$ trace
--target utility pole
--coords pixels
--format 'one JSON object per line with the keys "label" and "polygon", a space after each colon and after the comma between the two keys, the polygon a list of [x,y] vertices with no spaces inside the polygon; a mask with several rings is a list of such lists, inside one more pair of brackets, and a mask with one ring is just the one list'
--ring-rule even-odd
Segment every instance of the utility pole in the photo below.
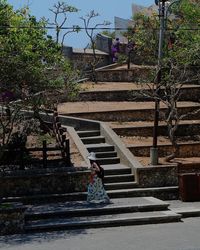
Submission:
{"label": "utility pole", "polygon": [[[159,7],[160,31],[159,29],[159,39],[158,58],[157,70],[156,85],[156,90],[155,88],[156,96],[159,91],[160,84],[162,77],[162,68],[163,48],[164,37],[165,25],[165,2],[168,0],[155,0],[156,5],[160,6]],[[154,118],[153,137],[153,145],[151,149],[150,150],[150,157],[151,165],[158,165],[158,147],[157,145],[158,133],[159,113],[160,103],[159,99],[155,97],[155,109]]]}
{"label": "utility pole", "polygon": [[[171,6],[175,4],[180,2],[182,0],[175,0],[171,1],[165,0],[155,0],[155,4],[159,7],[159,17],[160,23],[159,38],[158,59],[157,70],[156,85],[155,94],[156,92],[155,99],[155,109],[154,118],[153,139],[153,145],[151,149],[150,150],[150,159],[151,165],[158,165],[158,148],[157,144],[158,132],[159,114],[160,102],[156,95],[159,94],[161,79],[162,81],[162,65],[163,53],[164,35],[166,27],[165,22],[165,20],[167,24],[167,20],[168,12]],[[167,9],[166,8],[166,3],[168,4]]]}

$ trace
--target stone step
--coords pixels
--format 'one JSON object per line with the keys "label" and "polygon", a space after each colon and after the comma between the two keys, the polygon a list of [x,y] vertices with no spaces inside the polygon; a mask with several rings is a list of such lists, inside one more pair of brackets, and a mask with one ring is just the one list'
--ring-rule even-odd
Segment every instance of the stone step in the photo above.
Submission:
{"label": "stone step", "polygon": [[107,192],[110,198],[117,198],[132,197],[136,197],[151,196],[155,197],[159,199],[166,200],[171,200],[178,199],[178,186],[171,186],[167,187],[162,187],[144,188],[136,188],[130,189],[112,190],[108,190],[108,192]]}
{"label": "stone step", "polygon": [[113,152],[96,152],[96,157],[99,158],[104,158],[117,157],[117,152],[115,151],[111,151]]}
{"label": "stone step", "polygon": [[105,69],[97,70],[96,73],[97,78],[98,82],[142,82],[149,82],[149,80],[151,76],[155,71],[155,67],[147,66],[142,67],[144,66],[137,67],[137,66],[133,68],[128,70],[124,68],[112,69]]}
{"label": "stone step", "polygon": [[77,131],[77,135],[78,133],[79,137],[84,138],[85,137],[89,137],[100,136],[100,131],[98,130],[92,130],[90,131]]}
{"label": "stone step", "polygon": [[195,217],[200,217],[200,208],[190,207],[186,208],[181,208],[173,209],[174,212],[181,215],[183,219],[184,218]]}
{"label": "stone step", "polygon": [[[108,190],[107,192],[110,198],[112,199],[119,198],[138,197],[142,197],[151,196],[164,200],[173,200],[178,199],[178,187],[176,186],[172,186],[170,187],[166,187],[144,188],[123,189],[119,190]],[[4,202],[21,202],[25,204],[39,204],[52,203],[68,201],[86,200],[87,194],[87,192],[76,192],[72,193],[52,194],[45,194],[28,196],[14,197],[8,197],[3,199]]]}
{"label": "stone step", "polygon": [[108,176],[114,175],[118,176],[116,175],[124,175],[131,174],[131,172],[132,172],[130,167],[128,167],[122,164],[112,164],[104,165],[102,164],[103,169],[104,167],[105,175],[105,179]]}
{"label": "stone step", "polygon": [[107,152],[114,151],[114,146],[106,143],[101,143],[103,144],[91,144],[86,146],[86,147],[89,153],[90,152],[96,152],[94,153],[99,152]]}
{"label": "stone step", "polygon": [[[149,122],[150,123],[144,122],[140,122],[140,125],[137,121],[135,125],[133,121],[129,126],[126,121],[123,125],[123,123],[119,124],[109,124],[116,134],[122,136],[143,136],[148,137],[152,136],[153,127],[153,123]],[[189,136],[197,135],[199,134],[200,126],[200,120],[196,120],[191,122],[186,121],[182,121],[179,125],[177,130],[175,134],[176,136],[180,136],[191,135]],[[158,129],[158,136],[166,136],[168,135],[167,130],[167,125],[165,124],[159,124]]]}
{"label": "stone step", "polygon": [[134,179],[134,175],[132,174],[124,174],[122,175],[115,175],[105,176],[104,179],[104,183],[109,183],[124,182],[130,182],[132,181],[133,183]]}
{"label": "stone step", "polygon": [[108,204],[96,203],[88,203],[84,201],[80,201],[60,203],[51,203],[44,205],[28,206],[25,215],[25,232],[44,231],[48,231],[68,229],[90,228],[97,227],[131,225],[172,222],[180,221],[181,215],[176,214],[168,209],[169,204],[153,197],[137,197],[135,198],[125,198],[112,200],[112,203]]}
{"label": "stone step", "polygon": [[81,216],[79,217],[87,216],[107,214],[111,214],[136,212],[159,211],[167,210],[169,205],[169,204],[153,197],[138,197],[134,198],[124,198],[112,200],[111,204],[95,203],[89,203],[85,201],[79,201],[59,203],[51,203],[43,205],[38,205],[28,206],[25,215],[25,221],[36,220],[54,218],[63,218]]}
{"label": "stone step", "polygon": [[77,217],[61,219],[54,219],[35,221],[30,221],[25,227],[25,232],[29,233],[34,232],[50,231],[61,230],[65,230],[87,228],[99,228],[123,226],[134,225],[151,224],[162,223],[177,222],[181,220],[181,216],[171,211],[157,211],[155,212],[139,212],[135,214],[131,213],[122,214],[102,215],[95,216]]}
{"label": "stone step", "polygon": [[[76,112],[66,113],[67,114],[65,115],[89,119],[103,121],[107,122],[112,121],[118,121],[120,120],[121,122],[126,121],[154,121],[154,107],[152,106],[152,102],[148,102],[150,103],[144,107],[141,106],[140,103],[135,104],[135,108],[132,102],[131,101],[130,106],[129,108],[125,107],[123,110],[120,106],[120,102],[116,105],[115,109],[112,109],[108,107],[108,109],[86,112],[81,112],[77,110]],[[180,115],[185,115],[187,116],[183,119],[191,120],[196,119],[200,119],[200,114],[198,113],[194,113],[196,114],[192,113],[200,108],[200,107],[198,103],[185,103],[180,102],[178,105],[178,111]],[[165,119],[165,117],[167,109],[166,107],[160,107],[159,113],[159,117],[160,121],[166,120]],[[105,108],[107,104],[108,103],[105,103]],[[59,112],[64,115],[65,113]]]}
{"label": "stone step", "polygon": [[105,143],[105,137],[101,136],[95,136],[93,137],[85,137],[81,138],[82,142],[85,144],[92,144]]}
{"label": "stone step", "polygon": [[186,202],[179,200],[172,200],[174,201],[169,201],[169,209],[174,212],[178,214],[182,215],[182,218],[196,217],[200,217],[200,201],[196,201]]}
{"label": "stone step", "polygon": [[108,158],[99,158],[98,161],[100,165],[105,165],[116,164],[120,163],[120,158],[118,157],[110,157]]}
{"label": "stone step", "polygon": [[[102,83],[100,84],[101,88],[99,88],[98,84],[93,87],[90,89],[85,91],[81,91],[79,94],[79,100],[84,101],[137,101],[145,101],[152,100],[152,98],[142,95],[140,91],[145,90],[145,93],[153,91],[147,85],[143,84],[142,85],[131,83],[118,83],[119,87],[117,88],[115,83],[110,82],[109,84],[107,83]],[[180,97],[179,101],[198,101],[198,97],[200,93],[200,86],[198,85],[183,85],[180,90]],[[161,93],[159,94],[162,94],[162,88],[160,89]],[[191,96],[190,92],[194,93]],[[153,87],[153,83],[152,86],[150,87]]]}
{"label": "stone step", "polygon": [[138,186],[139,185],[135,182],[131,181],[132,182],[125,182],[109,183],[105,183],[104,185],[107,191],[108,190],[114,190],[129,189],[134,188]]}

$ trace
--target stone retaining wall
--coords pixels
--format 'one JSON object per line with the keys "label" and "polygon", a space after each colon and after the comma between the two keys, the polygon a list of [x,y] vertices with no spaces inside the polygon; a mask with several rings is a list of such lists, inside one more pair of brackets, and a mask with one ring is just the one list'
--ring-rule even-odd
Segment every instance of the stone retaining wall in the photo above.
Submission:
{"label": "stone retaining wall", "polygon": [[[187,143],[179,145],[179,154],[176,156],[179,157],[200,157],[200,144],[198,141],[197,143],[193,142],[187,144],[185,144]],[[128,146],[129,150],[131,151],[133,155],[140,157],[144,156],[145,157],[149,157],[150,155],[150,147],[152,146]],[[164,157],[168,155],[172,154],[173,150],[172,145],[159,145],[158,148],[158,153],[160,157]]]}
{"label": "stone retaining wall", "polygon": [[[124,136],[136,136],[151,137],[153,132],[153,125],[151,126],[145,125],[147,126],[141,126],[125,127],[127,126],[121,127],[114,127],[113,129],[116,133],[117,135]],[[190,136],[194,135],[198,135],[200,130],[200,123],[198,124],[193,123],[191,124],[179,124],[178,128],[175,134],[177,136],[183,136],[190,135]],[[165,125],[159,125],[158,130],[158,136],[162,135],[163,136],[167,136],[167,126]]]}
{"label": "stone retaining wall", "polygon": [[[92,90],[94,91],[84,91],[79,93],[79,95],[78,100],[83,101],[137,101],[153,101],[153,99],[152,98],[148,98],[140,94],[140,90],[114,90],[96,91]],[[199,101],[200,91],[200,87],[196,87],[186,88],[183,87],[180,91],[180,96],[179,101]]]}
{"label": "stone retaining wall", "polygon": [[[83,119],[90,119],[102,121],[122,121],[120,122],[127,121],[154,121],[154,108],[151,109],[147,109],[124,110],[117,110],[93,112],[70,113],[66,114],[70,116],[79,117]],[[179,115],[188,114],[185,118],[191,120],[195,119],[200,119],[200,112],[197,113],[199,114],[191,114],[195,109],[199,108],[199,106],[195,107],[191,106],[192,107],[181,107],[177,110],[179,110]],[[167,110],[168,109],[162,108],[161,108],[159,114],[159,119],[164,121]]]}
{"label": "stone retaining wall", "polygon": [[90,171],[81,171],[67,172],[67,169],[66,172],[42,173],[25,173],[25,171],[20,174],[19,173],[15,175],[9,176],[0,176],[0,197],[5,197],[26,195],[49,194],[76,192],[86,191],[89,179]]}
{"label": "stone retaining wall", "polygon": [[138,182],[140,187],[160,187],[177,186],[178,184],[178,172],[177,165],[165,165],[161,166],[157,165],[159,166],[150,166],[139,168],[137,170],[137,180]]}
{"label": "stone retaining wall", "polygon": [[[84,67],[84,70],[89,69],[90,69],[90,64],[93,63],[94,59],[94,58],[93,54],[81,53],[73,53],[72,62],[75,68],[77,68],[82,70]],[[96,53],[96,56],[98,64],[96,66],[97,68],[105,66],[109,64],[110,62],[110,57],[109,55],[105,53],[106,54],[100,54]]]}
{"label": "stone retaining wall", "polygon": [[97,80],[101,82],[145,82],[152,82],[153,78],[153,74],[155,70],[155,68],[153,67],[137,67],[129,70],[125,69],[103,70],[97,70]]}
{"label": "stone retaining wall", "polygon": [[24,216],[25,218],[24,213],[26,209],[21,203],[4,203],[0,204],[0,235],[12,234],[23,233],[24,231],[24,225],[25,223]]}

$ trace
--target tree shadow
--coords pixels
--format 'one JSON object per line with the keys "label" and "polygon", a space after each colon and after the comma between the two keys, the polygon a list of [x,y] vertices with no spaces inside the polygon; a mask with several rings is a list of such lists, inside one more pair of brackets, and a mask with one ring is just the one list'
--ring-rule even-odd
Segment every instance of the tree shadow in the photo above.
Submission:
{"label": "tree shadow", "polygon": [[[1,236],[0,237],[0,248],[4,249],[10,247],[17,247],[30,243],[28,244],[41,243],[45,243],[54,241],[60,239],[67,239],[81,235],[88,234],[88,232],[89,228],[82,228],[78,229],[62,229],[57,231],[28,233],[11,235]],[[103,208],[111,205],[112,207],[112,202],[111,204],[101,203],[97,204],[93,203],[88,203],[84,201],[78,201],[80,202],[74,201],[75,202],[71,201],[72,202],[67,202],[68,204],[68,209],[81,209],[85,208],[86,209]],[[63,208],[67,209],[66,208],[66,204],[64,203],[60,203],[62,204],[57,204],[56,209],[58,211],[62,211]],[[72,222],[76,222],[81,221],[81,217],[72,217],[70,219]],[[41,210],[42,212],[43,206],[37,206],[37,211]],[[55,207],[52,203],[50,206],[49,210],[51,210]],[[62,218],[58,219],[62,224]],[[45,211],[48,211],[47,207]]]}
{"label": "tree shadow", "polygon": [[73,230],[67,230],[48,232],[42,232],[32,233],[20,234],[1,236],[0,239],[0,248],[3,249],[10,247],[17,247],[25,244],[32,243],[38,243],[51,242],[55,240],[62,239],[68,239],[72,237],[73,236],[77,236],[81,234],[87,234],[87,229],[75,229]]}

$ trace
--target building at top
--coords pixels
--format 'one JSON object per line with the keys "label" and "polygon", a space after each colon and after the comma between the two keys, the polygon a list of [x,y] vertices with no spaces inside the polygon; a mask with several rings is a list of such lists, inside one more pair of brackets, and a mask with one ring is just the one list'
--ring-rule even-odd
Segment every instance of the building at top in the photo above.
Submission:
{"label": "building at top", "polygon": [[[114,18],[115,36],[116,38],[117,36],[120,40],[120,43],[125,44],[127,43],[127,38],[123,36],[123,34],[128,28],[129,27],[134,27],[134,21],[130,19],[126,19],[118,17],[115,16]],[[132,6],[132,17],[133,17],[138,13],[143,13],[148,16],[152,15],[153,13],[158,11],[158,7],[156,5],[152,5],[148,7],[146,7],[139,5],[133,3]]]}

